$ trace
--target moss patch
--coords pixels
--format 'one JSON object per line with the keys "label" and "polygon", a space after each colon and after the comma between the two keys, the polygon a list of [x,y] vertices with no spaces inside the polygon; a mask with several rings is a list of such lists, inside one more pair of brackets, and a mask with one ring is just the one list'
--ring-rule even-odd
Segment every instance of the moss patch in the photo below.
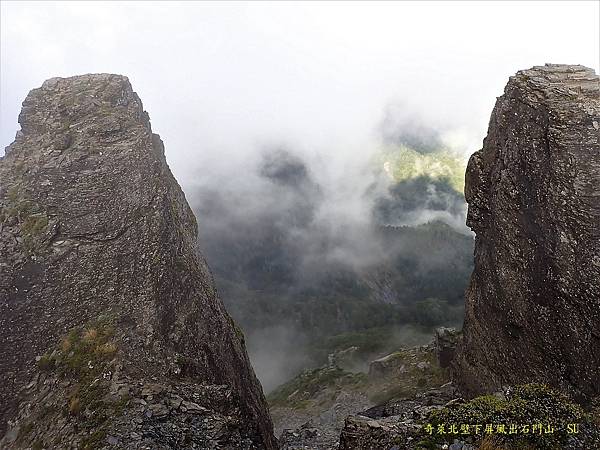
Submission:
{"label": "moss patch", "polygon": [[[563,448],[569,436],[568,427],[572,424],[582,425],[591,420],[578,405],[572,402],[564,395],[544,385],[536,384],[529,384],[515,387],[504,399],[489,395],[478,397],[468,402],[439,410],[430,414],[429,421],[434,430],[432,435],[427,436],[423,442],[437,443],[450,442],[458,435],[451,433],[440,435],[438,427],[443,426],[446,432],[453,424],[460,430],[462,425],[470,425],[471,429],[475,424],[481,427],[478,434],[474,433],[468,434],[477,442],[490,441],[493,435],[494,444],[512,449],[522,448],[551,449]],[[486,427],[490,423],[495,431],[486,434]],[[424,427],[424,435],[428,433]]]}

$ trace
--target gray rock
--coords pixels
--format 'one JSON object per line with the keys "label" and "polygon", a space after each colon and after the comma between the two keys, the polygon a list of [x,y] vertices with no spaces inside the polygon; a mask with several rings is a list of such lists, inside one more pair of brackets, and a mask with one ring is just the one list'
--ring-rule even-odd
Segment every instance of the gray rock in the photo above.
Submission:
{"label": "gray rock", "polygon": [[176,395],[174,395],[170,397],[168,401],[170,407],[174,409],[178,409],[181,405],[183,401],[184,400],[180,397]]}
{"label": "gray rock", "polygon": [[388,377],[398,374],[402,374],[407,372],[406,361],[397,352],[372,361],[369,365],[369,377],[376,379]]}
{"label": "gray rock", "polygon": [[15,427],[11,427],[5,435],[2,441],[3,443],[8,444],[13,444],[16,440],[19,435],[19,433],[21,430],[19,426],[13,426]]}
{"label": "gray rock", "polygon": [[161,418],[166,417],[169,413],[169,409],[163,404],[154,404],[149,406],[149,410],[151,411],[153,417],[157,418]]}
{"label": "gray rock", "polygon": [[201,406],[193,402],[183,401],[181,405],[187,411],[194,414],[198,414],[202,413],[206,411],[206,409],[201,407]]}
{"label": "gray rock", "polygon": [[436,329],[435,334],[435,347],[436,353],[440,367],[444,368],[449,367],[455,355],[456,348],[458,344],[460,333],[454,328],[441,327]]}
{"label": "gray rock", "polygon": [[482,149],[471,156],[467,169],[465,195],[469,205],[467,223],[476,234],[474,271],[467,294],[464,337],[455,362],[455,378],[469,394],[498,391],[503,384],[538,382],[549,384],[584,402],[600,395],[600,265],[600,133],[593,123],[600,121],[600,80],[593,70],[582,66],[548,65],[519,72],[509,80],[503,95],[497,100]]}
{"label": "gray rock", "polygon": [[[107,374],[98,374],[101,386],[119,362],[123,368],[120,377],[130,377],[132,385],[172,382],[171,388],[177,391],[185,380],[192,380],[199,393],[207,386],[225,385],[235,405],[227,398],[218,398],[235,420],[212,419],[231,428],[231,448],[246,448],[248,442],[273,450],[276,446],[266,402],[248,359],[242,334],[230,318],[216,292],[208,266],[198,251],[196,219],[165,160],[163,142],[152,132],[148,116],[126,77],[106,73],[49,80],[28,94],[19,117],[22,133],[0,160],[0,213],[10,216],[0,232],[0,343],[0,436],[6,431],[7,421],[21,414],[19,392],[39,369],[34,356],[43,355],[60,346],[61,339],[71,331],[85,327],[100,317],[110,322],[114,330],[115,360]],[[60,382],[46,386],[48,398],[70,397]],[[160,391],[147,394],[152,403],[165,402]],[[181,358],[181,373],[173,373],[173,354]],[[162,431],[156,433],[164,442],[154,442],[155,449],[170,441]],[[64,441],[81,439],[72,426]],[[48,434],[58,430],[48,414]],[[33,415],[42,407],[32,400]],[[155,417],[165,411],[153,405]],[[96,362],[89,363],[88,370],[96,370]],[[39,423],[32,436],[44,427]],[[51,443],[55,438],[40,437]],[[215,403],[210,411],[220,410]]]}
{"label": "gray rock", "polygon": [[417,362],[416,366],[419,370],[424,371],[428,370],[431,366],[431,365],[428,361]]}

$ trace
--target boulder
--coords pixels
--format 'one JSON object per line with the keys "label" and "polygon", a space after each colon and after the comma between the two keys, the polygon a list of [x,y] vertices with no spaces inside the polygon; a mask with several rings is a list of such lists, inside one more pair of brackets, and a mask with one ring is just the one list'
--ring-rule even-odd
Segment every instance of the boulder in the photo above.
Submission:
{"label": "boulder", "polygon": [[454,328],[440,327],[435,330],[435,342],[434,344],[438,362],[441,368],[448,368],[455,356],[455,352],[460,338],[460,332]]}

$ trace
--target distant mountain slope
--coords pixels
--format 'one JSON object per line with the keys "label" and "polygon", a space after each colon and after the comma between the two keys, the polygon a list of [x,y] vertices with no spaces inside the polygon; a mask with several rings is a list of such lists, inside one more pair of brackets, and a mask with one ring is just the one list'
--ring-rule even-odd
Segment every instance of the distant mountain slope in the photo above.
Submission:
{"label": "distant mountain slope", "polygon": [[[464,197],[451,186],[447,172],[442,170],[436,179],[434,173],[421,171],[403,180],[393,180],[379,167],[374,167],[373,181],[364,193],[367,217],[359,222],[346,221],[332,212],[331,208],[345,209],[345,205],[331,205],[326,198],[326,190],[315,178],[301,158],[286,151],[279,150],[266,154],[254,173],[248,172],[244,190],[237,180],[196,192],[194,196],[196,214],[203,219],[199,232],[201,247],[211,265],[218,288],[229,311],[247,334],[250,354],[254,361],[289,357],[289,347],[293,347],[296,361],[284,369],[293,372],[311,360],[325,357],[323,341],[332,336],[407,324],[417,324],[427,328],[442,324],[459,324],[462,313],[463,296],[472,268],[473,238],[461,228],[459,232],[453,225],[464,215]],[[426,217],[448,219],[452,226],[439,220],[419,222],[415,215],[421,213]],[[268,335],[278,335],[285,348],[275,348]],[[268,372],[277,372],[272,368],[263,372],[259,362],[256,368],[264,384]],[[403,219],[415,226],[392,226]],[[268,347],[272,355],[268,358],[260,358]],[[436,152],[430,152],[428,158],[435,158]],[[397,150],[406,153],[406,146]]]}

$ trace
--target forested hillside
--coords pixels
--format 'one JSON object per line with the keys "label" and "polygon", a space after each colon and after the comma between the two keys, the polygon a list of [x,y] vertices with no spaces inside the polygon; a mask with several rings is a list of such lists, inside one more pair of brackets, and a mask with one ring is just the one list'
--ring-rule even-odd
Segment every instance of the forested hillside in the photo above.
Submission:
{"label": "forested hillside", "polygon": [[[196,213],[202,220],[200,240],[227,308],[247,335],[249,349],[260,377],[263,363],[274,382],[262,379],[267,389],[303,368],[323,363],[329,352],[356,345],[365,356],[375,356],[399,345],[429,341],[433,327],[440,325],[461,325],[463,296],[472,268],[472,237],[459,222],[464,220],[464,196],[457,190],[461,161],[445,148],[435,151],[425,145],[421,152],[408,147],[403,136],[395,136],[397,143],[376,154],[365,175],[370,181],[361,194],[367,217],[360,221],[344,220],[334,211],[352,206],[329,202],[327,189],[301,157],[283,149],[266,152],[253,172],[248,173],[244,190],[240,180],[224,180],[219,190],[200,190],[196,195]],[[281,366],[282,376],[274,365]]]}

